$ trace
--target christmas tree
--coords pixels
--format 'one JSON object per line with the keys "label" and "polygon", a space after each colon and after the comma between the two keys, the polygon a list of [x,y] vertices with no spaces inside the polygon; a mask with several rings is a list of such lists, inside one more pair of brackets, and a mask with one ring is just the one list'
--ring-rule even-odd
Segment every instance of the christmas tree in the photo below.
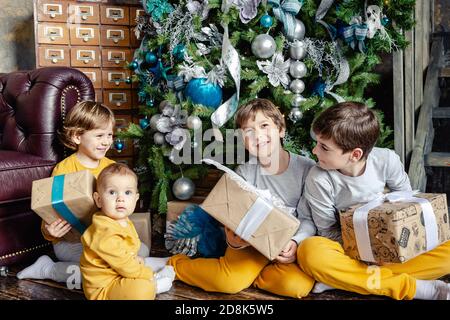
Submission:
{"label": "christmas tree", "polygon": [[[233,116],[239,106],[257,97],[267,98],[274,102],[286,116],[288,134],[283,146],[290,151],[310,156],[314,141],[310,134],[311,123],[318,112],[340,101],[358,101],[375,108],[374,101],[364,95],[367,86],[379,83],[379,75],[373,72],[375,66],[380,63],[380,54],[407,47],[402,31],[413,27],[414,0],[324,0],[320,1],[308,0],[204,0],[192,1],[142,0],[145,13],[137,18],[136,35],[144,39],[128,67],[135,72],[132,79],[139,84],[139,111],[142,117],[138,125],[133,124],[119,137],[134,139],[139,147],[138,172],[141,184],[141,194],[151,193],[151,205],[161,213],[167,212],[167,201],[172,197],[171,188],[174,182],[175,197],[186,199],[192,195],[193,187],[191,179],[197,179],[207,174],[207,167],[199,163],[178,163],[173,157],[182,149],[203,150],[208,147],[202,141],[204,131],[213,127],[215,140],[223,138],[226,129],[234,127]],[[379,111],[382,128],[378,146],[393,147],[392,132],[385,124]],[[227,146],[218,152],[225,154],[232,151]]]}

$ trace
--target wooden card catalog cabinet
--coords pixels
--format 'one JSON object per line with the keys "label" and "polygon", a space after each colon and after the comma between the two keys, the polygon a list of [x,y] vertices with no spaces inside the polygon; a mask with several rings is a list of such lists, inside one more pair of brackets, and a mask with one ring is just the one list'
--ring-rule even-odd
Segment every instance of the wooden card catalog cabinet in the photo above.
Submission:
{"label": "wooden card catalog cabinet", "polygon": [[[33,0],[36,42],[36,67],[63,66],[75,68],[87,75],[92,82],[95,90],[95,99],[111,108],[119,121],[119,129],[123,129],[123,123],[128,124],[136,113],[139,105],[137,91],[128,80],[132,73],[127,67],[128,63],[132,61],[135,49],[139,47],[142,39],[137,39],[134,31],[136,20],[144,11],[140,2],[136,0],[134,4],[126,4],[131,1],[103,0],[99,1],[65,0]],[[116,160],[123,159],[133,159],[133,144],[126,140],[124,152],[112,151],[110,155]]]}

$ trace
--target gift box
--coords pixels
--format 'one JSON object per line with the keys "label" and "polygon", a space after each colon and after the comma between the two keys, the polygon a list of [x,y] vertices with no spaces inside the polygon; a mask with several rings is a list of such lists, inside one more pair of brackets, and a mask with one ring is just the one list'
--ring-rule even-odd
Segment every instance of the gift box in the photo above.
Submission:
{"label": "gift box", "polygon": [[383,264],[388,263],[402,263],[432,249],[443,242],[450,240],[450,228],[446,194],[433,194],[421,193],[415,194],[409,193],[395,192],[374,200],[371,204],[353,206],[344,212],[340,212],[343,246],[346,254],[353,258],[371,263]]}
{"label": "gift box", "polygon": [[151,225],[150,212],[137,212],[129,216],[129,217],[133,224],[138,234],[139,238],[143,243],[147,245],[148,248],[151,249]]}
{"label": "gift box", "polygon": [[300,223],[297,219],[288,212],[289,208],[284,207],[281,200],[273,196],[266,190],[259,190],[245,181],[244,179],[232,171],[210,160],[206,161],[203,162],[211,163],[215,165],[226,172],[220,179],[204,201],[201,207],[218,221],[232,230],[270,260],[275,259],[294,235],[299,227]]}
{"label": "gift box", "polygon": [[92,222],[92,215],[98,210],[94,202],[93,195],[95,188],[95,177],[87,170],[77,172],[64,175],[60,175],[33,181],[32,186],[31,208],[36,213],[47,223],[50,224],[56,220],[61,218],[69,222],[73,227],[69,233],[64,238],[70,242],[74,238],[79,237]]}
{"label": "gift box", "polygon": [[189,205],[194,204],[201,204],[205,199],[205,197],[198,196],[194,196],[187,201],[174,200],[167,203],[167,212],[166,219],[167,223],[172,222],[178,219],[178,218],[186,207]]}

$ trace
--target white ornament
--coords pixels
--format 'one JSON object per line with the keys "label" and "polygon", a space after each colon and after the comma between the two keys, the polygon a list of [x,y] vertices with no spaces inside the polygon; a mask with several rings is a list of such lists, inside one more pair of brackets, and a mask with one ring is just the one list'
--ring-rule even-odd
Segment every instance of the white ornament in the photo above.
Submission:
{"label": "white ornament", "polygon": [[306,75],[307,71],[306,65],[301,61],[297,61],[299,60],[290,63],[289,72],[291,76],[297,79],[299,78],[303,78]]}
{"label": "white ornament", "polygon": [[290,61],[289,59],[285,61],[283,56],[281,52],[278,52],[274,54],[271,62],[267,60],[265,61],[257,61],[258,68],[262,71],[268,75],[269,81],[272,86],[277,87],[281,84],[285,87],[287,87],[290,80],[288,74],[287,74],[289,69]]}

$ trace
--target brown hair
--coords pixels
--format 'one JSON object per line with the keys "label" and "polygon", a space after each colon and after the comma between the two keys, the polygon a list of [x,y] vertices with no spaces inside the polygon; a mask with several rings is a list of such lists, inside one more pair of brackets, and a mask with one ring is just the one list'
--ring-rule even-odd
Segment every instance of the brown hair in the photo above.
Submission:
{"label": "brown hair", "polygon": [[343,102],[335,105],[323,111],[314,121],[312,126],[313,132],[325,139],[332,139],[345,153],[356,148],[361,148],[363,152],[363,158],[366,158],[374,146],[380,134],[380,126],[377,116],[374,111],[370,109],[364,104],[356,102]]}
{"label": "brown hair", "polygon": [[110,176],[115,175],[120,175],[122,176],[129,175],[135,178],[137,186],[138,178],[136,174],[136,173],[125,164],[123,163],[113,163],[104,168],[99,175],[96,182],[96,190],[98,191],[100,186],[104,186],[105,182]]}
{"label": "brown hair", "polygon": [[262,112],[265,116],[269,118],[273,121],[280,131],[286,128],[285,120],[283,115],[278,108],[269,99],[256,98],[245,104],[241,106],[238,110],[236,114],[235,122],[238,128],[242,128],[249,119],[253,119],[254,121],[257,112]]}
{"label": "brown hair", "polygon": [[59,138],[64,146],[73,150],[77,150],[77,145],[72,140],[74,135],[80,135],[87,131],[100,128],[107,123],[115,124],[115,120],[113,112],[107,107],[99,103],[92,101],[80,101],[70,111],[66,118],[62,129],[59,133]]}

